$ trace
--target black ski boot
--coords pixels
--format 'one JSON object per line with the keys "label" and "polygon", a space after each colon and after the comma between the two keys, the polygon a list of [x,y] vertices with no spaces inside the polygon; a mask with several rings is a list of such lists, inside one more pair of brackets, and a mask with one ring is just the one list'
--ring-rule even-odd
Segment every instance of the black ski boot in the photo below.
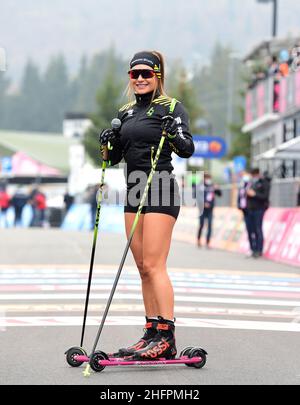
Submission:
{"label": "black ski boot", "polygon": [[142,338],[135,344],[126,348],[121,348],[118,352],[113,354],[112,357],[121,357],[130,356],[134,354],[135,352],[144,348],[148,345],[157,334],[157,331],[158,319],[146,318],[146,324],[144,330],[144,334]]}
{"label": "black ski boot", "polygon": [[136,351],[130,356],[124,358],[129,361],[144,361],[161,359],[161,358],[169,360],[175,358],[177,353],[176,345],[175,340],[175,326],[173,321],[166,320],[162,317],[158,317],[159,321],[157,328],[157,335],[150,342],[147,346],[141,349]]}

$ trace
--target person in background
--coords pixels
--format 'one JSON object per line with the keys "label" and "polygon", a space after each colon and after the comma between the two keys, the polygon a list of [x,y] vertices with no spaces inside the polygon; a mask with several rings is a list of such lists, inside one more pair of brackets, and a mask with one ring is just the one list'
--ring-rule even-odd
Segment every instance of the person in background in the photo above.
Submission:
{"label": "person in background", "polygon": [[45,222],[45,215],[47,206],[46,201],[46,197],[44,193],[41,191],[39,189],[35,196],[35,202],[38,215],[38,219],[37,226],[42,227],[44,226]]}
{"label": "person in background", "polygon": [[263,172],[263,179],[265,180],[269,187],[268,195],[268,199],[265,202],[265,211],[267,211],[270,206],[270,195],[272,182],[272,178],[268,171],[267,170]]}
{"label": "person in background", "polygon": [[274,56],[271,57],[271,60],[269,64],[268,71],[268,75],[273,77],[274,76],[278,77],[279,75],[279,66],[278,57],[274,55]]}
{"label": "person in background", "polygon": [[32,227],[36,226],[37,218],[37,209],[36,209],[34,201],[35,195],[38,191],[38,189],[34,187],[31,191],[29,195],[28,202],[31,206],[32,210],[32,218],[30,223],[30,227]]}
{"label": "person in background", "polygon": [[24,188],[20,187],[19,187],[16,192],[13,196],[11,200],[11,205],[14,209],[15,214],[14,225],[15,227],[22,224],[22,216],[23,210],[29,199],[29,197],[26,193]]}
{"label": "person in background", "polygon": [[1,186],[0,189],[0,215],[1,221],[2,223],[2,218],[3,216],[4,223],[4,227],[8,227],[7,218],[7,211],[10,205],[10,198],[6,190],[6,188],[5,186]]}
{"label": "person in background", "polygon": [[[202,213],[200,217],[200,222],[197,237],[197,245],[200,249],[201,245],[201,237],[205,221],[207,221],[206,247],[209,248],[210,241],[212,233],[213,211],[215,204],[215,196],[221,196],[222,194],[221,190],[216,186],[213,183],[211,175],[205,172],[204,177],[204,184],[200,186],[200,192],[198,198],[198,207]],[[203,201],[199,201],[200,197],[202,200],[202,195],[204,198],[204,208],[203,205]]]}
{"label": "person in background", "polygon": [[244,171],[239,187],[238,192],[238,196],[237,205],[238,209],[242,211],[244,219],[246,229],[248,237],[249,244],[251,252],[251,256],[254,250],[253,237],[253,230],[252,223],[249,218],[249,213],[247,201],[247,190],[249,189],[251,182],[251,176],[249,172]]}
{"label": "person in background", "polygon": [[280,64],[279,70],[282,77],[287,77],[289,74],[289,66],[287,62],[284,62]]}
{"label": "person in background", "polygon": [[33,217],[30,226],[33,227],[37,226],[38,227],[42,227],[45,223],[45,214],[47,206],[46,201],[46,197],[44,193],[38,189],[35,189],[31,192],[30,197],[30,202],[32,206],[33,212]]}
{"label": "person in background", "polygon": [[253,238],[252,248],[252,257],[257,258],[263,256],[264,239],[263,232],[263,220],[265,212],[269,205],[270,185],[270,181],[264,177],[260,175],[260,171],[257,167],[251,170],[251,175],[252,177],[251,182],[247,190],[247,206],[249,218],[251,225],[252,234]]}
{"label": "person in background", "polygon": [[66,192],[64,195],[65,212],[66,215],[67,213],[72,205],[73,205],[74,201],[75,198],[67,191]]}
{"label": "person in background", "polygon": [[193,172],[191,178],[192,194],[192,198],[195,199],[196,199],[196,194],[197,186],[199,183],[199,179],[197,175],[197,173]]}

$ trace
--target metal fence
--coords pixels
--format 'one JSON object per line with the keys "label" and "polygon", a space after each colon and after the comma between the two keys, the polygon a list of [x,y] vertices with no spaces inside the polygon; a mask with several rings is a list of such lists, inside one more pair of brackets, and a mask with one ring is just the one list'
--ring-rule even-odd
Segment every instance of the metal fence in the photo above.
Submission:
{"label": "metal fence", "polygon": [[271,194],[270,196],[271,206],[278,207],[296,207],[297,205],[298,196],[300,185],[300,178],[294,178],[290,179],[276,179],[272,181]]}
{"label": "metal fence", "polygon": [[[272,179],[270,198],[270,203],[271,207],[296,207],[298,202],[298,195],[300,188],[300,178],[291,178],[287,179]],[[220,187],[222,191],[222,197],[216,198],[216,206],[236,206],[237,200],[237,185],[225,185]]]}
{"label": "metal fence", "polygon": [[218,187],[220,188],[222,192],[222,196],[216,198],[216,206],[227,207],[236,206],[237,198],[237,193],[235,189],[234,185],[228,184],[230,185],[225,185]]}

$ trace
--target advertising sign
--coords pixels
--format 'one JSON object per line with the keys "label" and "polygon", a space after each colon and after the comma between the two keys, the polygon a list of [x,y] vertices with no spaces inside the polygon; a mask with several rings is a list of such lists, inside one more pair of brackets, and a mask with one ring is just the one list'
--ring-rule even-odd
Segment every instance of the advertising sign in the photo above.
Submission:
{"label": "advertising sign", "polygon": [[208,136],[194,135],[193,139],[195,146],[195,151],[192,158],[215,159],[219,159],[225,156],[227,152],[227,147],[226,143],[224,139],[219,137]]}
{"label": "advertising sign", "polygon": [[10,157],[3,157],[1,160],[1,170],[3,174],[8,174],[12,172],[12,158]]}

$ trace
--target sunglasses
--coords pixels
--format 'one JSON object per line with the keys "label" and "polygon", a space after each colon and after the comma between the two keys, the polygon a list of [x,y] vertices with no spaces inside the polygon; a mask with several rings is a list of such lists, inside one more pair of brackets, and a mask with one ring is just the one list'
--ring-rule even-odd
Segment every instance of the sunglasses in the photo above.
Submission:
{"label": "sunglasses", "polygon": [[133,69],[128,72],[130,79],[132,79],[137,80],[139,77],[141,75],[143,79],[149,79],[154,77],[155,76],[155,72],[153,70],[145,69]]}

